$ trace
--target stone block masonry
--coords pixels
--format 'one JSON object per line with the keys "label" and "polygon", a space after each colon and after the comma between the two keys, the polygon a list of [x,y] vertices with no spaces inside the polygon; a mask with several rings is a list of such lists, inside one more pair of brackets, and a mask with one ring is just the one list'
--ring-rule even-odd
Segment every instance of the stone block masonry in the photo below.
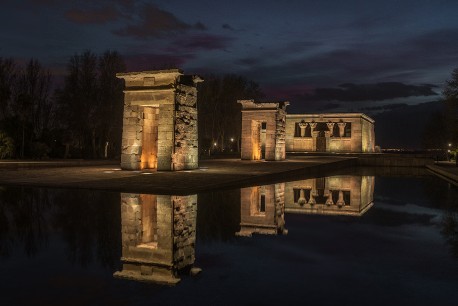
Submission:
{"label": "stone block masonry", "polygon": [[275,161],[284,160],[286,156],[285,144],[286,134],[286,107],[290,102],[280,102],[258,103],[253,100],[239,100],[238,103],[242,104],[242,132],[241,155],[241,159],[246,160],[259,160],[263,159],[271,161]]}
{"label": "stone block masonry", "polygon": [[197,100],[197,83],[203,81],[200,77],[185,75],[179,69],[123,73],[116,76],[125,80],[125,88],[123,128],[121,162],[121,168],[127,170],[155,169],[169,171],[192,169],[198,168]]}
{"label": "stone block masonry", "polygon": [[115,273],[116,277],[173,285],[180,280],[179,275],[180,270],[190,267],[194,264],[195,258],[196,225],[197,211],[197,195],[180,196],[121,193],[122,259],[122,270]]}

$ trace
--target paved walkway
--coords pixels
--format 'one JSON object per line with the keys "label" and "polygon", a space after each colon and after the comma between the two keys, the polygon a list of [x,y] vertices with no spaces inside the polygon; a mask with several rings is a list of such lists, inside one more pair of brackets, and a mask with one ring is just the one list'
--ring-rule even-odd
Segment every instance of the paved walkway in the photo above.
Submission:
{"label": "paved walkway", "polygon": [[457,186],[458,186],[458,167],[457,167],[455,162],[451,162],[442,161],[438,162],[437,162],[433,165],[427,165],[426,167],[432,172],[436,175],[444,179]]}
{"label": "paved walkway", "polygon": [[107,190],[122,192],[170,194],[187,194],[213,190],[241,187],[256,183],[263,184],[273,183],[282,180],[292,180],[300,178],[329,175],[339,169],[356,165],[357,158],[335,157],[293,157],[281,162],[249,161],[243,161],[236,159],[218,159],[201,161],[199,169],[194,170],[173,172],[141,171],[122,171],[117,164],[107,165],[83,165],[85,162],[80,162],[79,166],[67,167],[57,164],[49,164],[45,166],[37,165],[20,166],[20,162],[14,167],[5,163],[0,163],[0,184],[7,185],[20,185],[65,188],[77,188]]}

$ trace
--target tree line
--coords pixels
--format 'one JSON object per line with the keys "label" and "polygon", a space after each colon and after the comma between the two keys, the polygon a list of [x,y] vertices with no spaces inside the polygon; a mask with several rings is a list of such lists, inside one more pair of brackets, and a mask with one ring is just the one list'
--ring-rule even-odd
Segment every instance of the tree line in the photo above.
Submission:
{"label": "tree line", "polygon": [[458,151],[458,67],[452,71],[450,78],[446,82],[442,93],[443,97],[444,109],[442,112],[438,112],[430,114],[430,119],[427,123],[423,134],[424,144],[425,148],[430,149],[446,149],[453,151]]}
{"label": "tree line", "polygon": [[[0,58],[0,158],[32,158],[36,159],[49,158],[119,158],[121,151],[121,145],[123,114],[123,81],[116,78],[116,73],[126,72],[126,66],[121,55],[115,51],[108,51],[98,55],[88,50],[69,58],[66,67],[66,73],[61,85],[56,87],[56,77],[36,59],[31,59],[25,64],[21,65],[10,58]],[[241,76],[229,74],[203,76],[205,80],[198,88],[199,140],[202,153],[239,151],[239,143],[241,120],[240,106],[235,100],[258,98],[263,96],[258,84]]]}

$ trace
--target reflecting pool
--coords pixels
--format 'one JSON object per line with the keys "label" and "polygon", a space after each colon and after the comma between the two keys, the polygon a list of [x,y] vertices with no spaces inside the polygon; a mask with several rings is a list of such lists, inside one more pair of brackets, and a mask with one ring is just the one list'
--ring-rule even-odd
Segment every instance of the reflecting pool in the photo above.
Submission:
{"label": "reflecting pool", "polygon": [[432,176],[410,177],[394,177],[363,175],[340,175],[189,195],[162,195],[16,187],[0,188],[0,288],[2,305],[162,305],[259,305],[308,303],[314,305],[457,305],[458,295],[458,189]]}

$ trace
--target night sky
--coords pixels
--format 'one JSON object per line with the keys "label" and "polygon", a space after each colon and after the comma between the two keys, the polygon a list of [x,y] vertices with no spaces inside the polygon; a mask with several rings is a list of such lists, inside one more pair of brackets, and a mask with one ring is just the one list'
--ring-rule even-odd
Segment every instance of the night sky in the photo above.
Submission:
{"label": "night sky", "polygon": [[259,83],[269,100],[284,99],[291,100],[293,109],[302,111],[320,109],[353,111],[363,107],[376,107],[384,104],[403,103],[412,104],[440,99],[442,87],[453,69],[458,67],[458,1],[423,0],[407,1],[368,0],[274,1],[232,1],[196,0],[189,1],[79,0],[1,0],[0,57],[14,57],[21,63],[33,57],[39,60],[59,78],[63,77],[69,57],[86,50],[101,53],[109,49],[118,51],[124,56],[129,70],[134,71],[175,66],[190,74],[225,73],[240,74]]}

